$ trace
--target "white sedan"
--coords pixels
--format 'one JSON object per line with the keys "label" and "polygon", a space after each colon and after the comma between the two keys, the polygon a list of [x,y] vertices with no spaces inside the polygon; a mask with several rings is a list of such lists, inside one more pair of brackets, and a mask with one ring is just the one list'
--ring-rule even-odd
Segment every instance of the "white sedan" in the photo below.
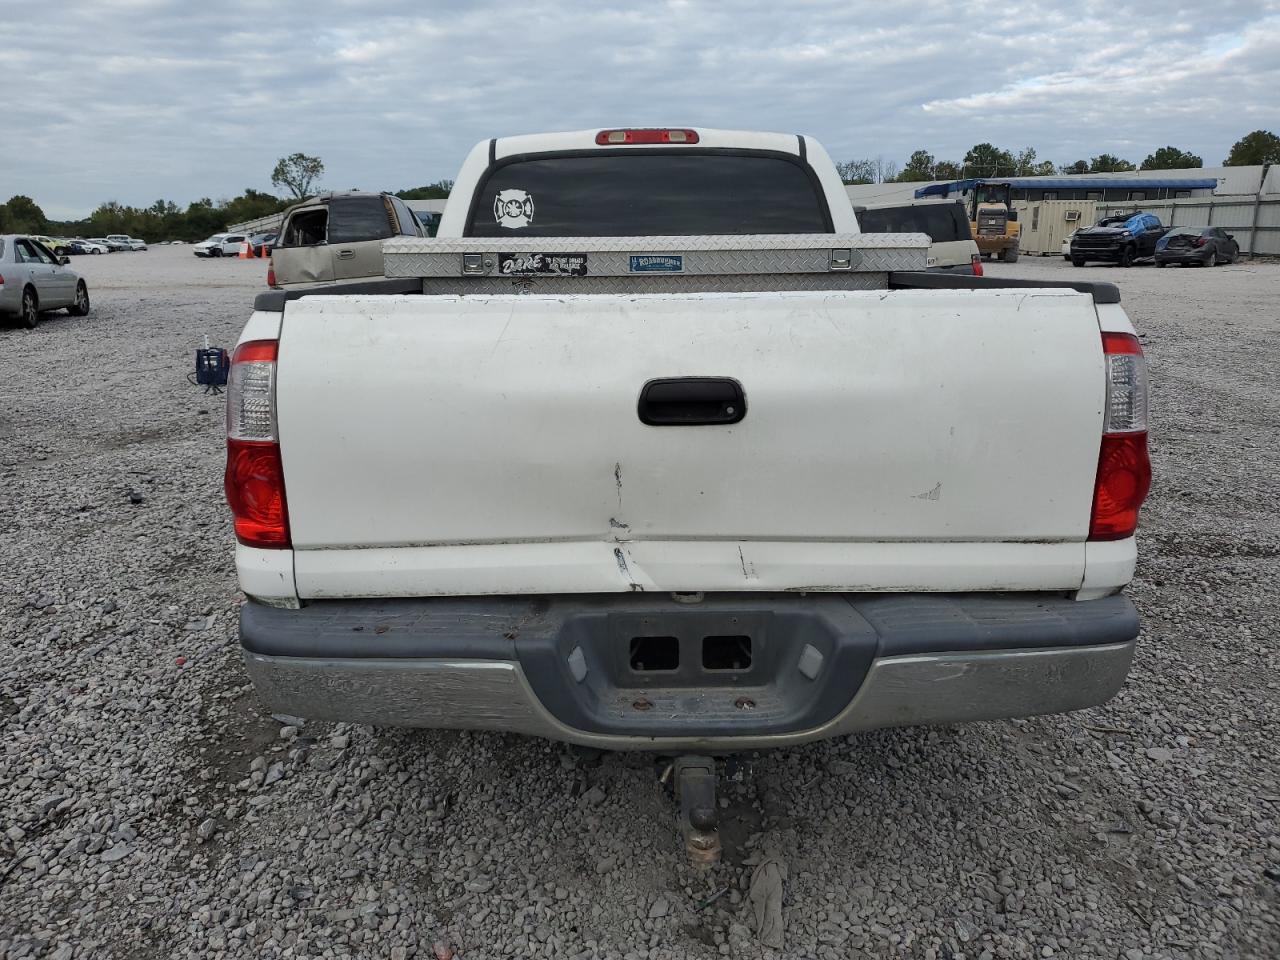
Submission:
{"label": "white sedan", "polygon": [[238,255],[241,245],[246,239],[246,235],[234,234],[216,234],[206,240],[193,245],[193,254],[198,257],[232,257]]}

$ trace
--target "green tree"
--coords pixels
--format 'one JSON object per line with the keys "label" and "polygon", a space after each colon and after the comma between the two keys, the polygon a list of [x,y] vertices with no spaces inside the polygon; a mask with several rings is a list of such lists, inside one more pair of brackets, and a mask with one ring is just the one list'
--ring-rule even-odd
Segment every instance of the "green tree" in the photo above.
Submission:
{"label": "green tree", "polygon": [[1030,172],[1030,175],[1037,176],[1053,176],[1057,171],[1055,165],[1052,161],[1046,160],[1035,165]]}
{"label": "green tree", "polygon": [[1091,159],[1089,172],[1094,173],[1133,172],[1136,168],[1132,162],[1105,153]]}
{"label": "green tree", "polygon": [[23,195],[14,195],[4,206],[5,230],[16,233],[48,233],[49,222],[41,208],[30,197]]}
{"label": "green tree", "polygon": [[229,222],[220,209],[216,208],[211,198],[203,198],[190,204],[183,215],[184,233],[183,239],[202,239],[223,230]]}
{"label": "green tree", "polygon": [[271,175],[271,182],[274,186],[287,188],[295,199],[303,199],[312,195],[312,188],[324,172],[324,166],[320,158],[307,155],[299,152],[280,159],[277,163]]}
{"label": "green tree", "polygon": [[91,213],[88,219],[88,225],[91,233],[97,236],[104,236],[108,234],[127,232],[126,215],[126,209],[117,201],[111,200],[102,204]]}
{"label": "green tree", "polygon": [[1258,165],[1270,163],[1280,163],[1280,136],[1265,130],[1256,130],[1243,137],[1232,146],[1229,156],[1223,162],[1224,166],[1235,166]]}
{"label": "green tree", "polygon": [[224,201],[221,205],[227,223],[237,223],[259,219],[279,212],[289,205],[291,201],[281,198],[276,195],[247,188],[241,195],[228,201]]}
{"label": "green tree", "polygon": [[930,181],[935,179],[935,168],[936,162],[934,156],[926,150],[921,149],[913,152],[896,179],[900,182],[911,182]]}
{"label": "green tree", "polygon": [[939,180],[958,180],[963,178],[963,169],[961,165],[951,161],[938,161],[934,167],[934,179]]}
{"label": "green tree", "polygon": [[1063,174],[1084,174],[1090,172],[1088,161],[1082,160],[1078,160],[1072,163],[1063,165],[1059,167],[1059,172]]}
{"label": "green tree", "polygon": [[408,200],[447,199],[451,192],[454,180],[444,179],[427,185],[398,191],[395,195],[401,199]]}
{"label": "green tree", "polygon": [[998,148],[990,143],[981,143],[972,147],[965,155],[963,165],[965,175],[971,177],[996,177],[1013,175],[1017,168],[1017,161],[1009,151]]}
{"label": "green tree", "polygon": [[1015,159],[1015,174],[1018,176],[1033,176],[1037,166],[1036,158],[1037,154],[1035,149],[1031,147],[1026,147],[1017,152]]}
{"label": "green tree", "polygon": [[835,165],[843,183],[848,184],[870,184],[876,182],[876,161],[869,159],[862,159],[837,162]]}
{"label": "green tree", "polygon": [[1144,159],[1140,167],[1145,170],[1163,170],[1193,168],[1199,168],[1203,166],[1202,158],[1187,151],[1182,150],[1173,146],[1166,146],[1158,149]]}

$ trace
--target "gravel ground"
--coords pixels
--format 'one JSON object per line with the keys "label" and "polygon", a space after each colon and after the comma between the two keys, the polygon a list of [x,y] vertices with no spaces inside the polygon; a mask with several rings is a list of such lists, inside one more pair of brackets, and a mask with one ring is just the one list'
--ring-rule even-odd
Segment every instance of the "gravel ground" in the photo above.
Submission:
{"label": "gravel ground", "polygon": [[586,756],[557,745],[508,736],[396,731],[277,720],[263,714],[239,664],[230,524],[221,498],[222,404],[185,380],[202,337],[231,346],[265,273],[261,262],[199,261],[185,247],[80,259],[95,305],[89,318],[49,317],[36,331],[0,330],[0,958],[236,957],[775,957],[753,938],[745,892],[753,863],[773,853],[787,864],[785,956],[931,958],[1260,958],[1280,956],[1280,779],[1275,734],[1280,708],[1275,637],[1280,627],[1280,400],[1280,263],[1204,269],[1072,268],[1056,258],[993,266],[992,274],[1117,279],[1152,360],[1156,488],[1144,516],[1140,570],[1132,591],[1146,624],[1130,683],[1110,705],[1071,716],[870,734],[761,755],[724,791],[726,862],[708,877],[687,868],[666,798],[647,755]]}

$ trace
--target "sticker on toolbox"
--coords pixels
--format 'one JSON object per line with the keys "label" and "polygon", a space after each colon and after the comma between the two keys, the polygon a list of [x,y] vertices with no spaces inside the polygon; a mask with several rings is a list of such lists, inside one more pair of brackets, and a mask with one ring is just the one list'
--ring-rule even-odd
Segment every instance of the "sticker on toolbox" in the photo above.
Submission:
{"label": "sticker on toolbox", "polygon": [[528,192],[520,189],[504,189],[496,194],[494,202],[494,214],[496,222],[503,228],[518,229],[529,226],[534,216],[534,201]]}
{"label": "sticker on toolbox", "polygon": [[629,273],[683,273],[683,255],[653,255],[631,255],[629,259]]}
{"label": "sticker on toolbox", "polygon": [[587,276],[588,254],[564,254],[528,253],[526,254],[499,254],[498,261],[499,274],[508,275],[562,275]]}

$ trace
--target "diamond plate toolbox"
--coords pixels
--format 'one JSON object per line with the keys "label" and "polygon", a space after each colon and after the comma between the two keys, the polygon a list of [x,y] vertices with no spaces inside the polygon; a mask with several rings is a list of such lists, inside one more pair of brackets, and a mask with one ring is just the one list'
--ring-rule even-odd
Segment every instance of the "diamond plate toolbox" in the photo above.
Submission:
{"label": "diamond plate toolbox", "polygon": [[[608,289],[664,290],[683,289],[739,289],[745,282],[753,289],[789,289],[785,276],[807,275],[800,288],[871,287],[881,285],[886,272],[925,270],[930,239],[924,234],[800,234],[684,237],[495,238],[394,238],[383,243],[384,267],[386,277],[463,280],[480,282],[476,286],[491,292],[497,280],[530,286],[534,281],[555,279],[557,290],[601,291]],[[842,281],[851,274],[882,275]]]}

